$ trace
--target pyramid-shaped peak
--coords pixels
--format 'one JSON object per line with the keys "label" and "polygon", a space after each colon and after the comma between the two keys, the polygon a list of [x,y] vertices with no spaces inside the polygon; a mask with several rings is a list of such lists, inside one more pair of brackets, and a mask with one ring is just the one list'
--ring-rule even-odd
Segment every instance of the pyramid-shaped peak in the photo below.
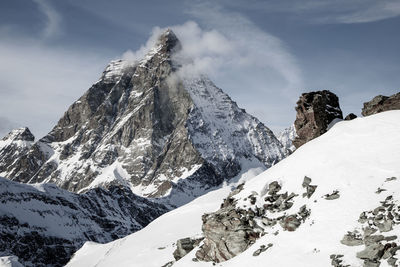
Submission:
{"label": "pyramid-shaped peak", "polygon": [[22,128],[15,129],[11,131],[8,135],[3,138],[3,140],[9,140],[18,141],[16,140],[23,141],[29,141],[33,142],[35,138],[33,134],[31,132],[28,127],[20,127]]}
{"label": "pyramid-shaped peak", "polygon": [[181,47],[180,41],[172,30],[168,28],[166,31],[165,31],[159,36],[157,44],[162,46],[162,50],[165,52],[175,52],[175,51],[180,49]]}

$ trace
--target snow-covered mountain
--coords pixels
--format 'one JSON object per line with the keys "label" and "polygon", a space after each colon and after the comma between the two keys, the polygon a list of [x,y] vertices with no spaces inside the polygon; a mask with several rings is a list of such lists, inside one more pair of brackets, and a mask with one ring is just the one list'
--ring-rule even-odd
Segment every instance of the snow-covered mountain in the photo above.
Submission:
{"label": "snow-covered mountain", "polygon": [[100,188],[92,189],[83,194],[77,194],[61,189],[51,184],[23,184],[11,181],[0,177],[0,256],[16,255],[25,266],[61,266],[66,263],[74,252],[82,246],[84,242],[89,240],[105,243],[125,236],[142,228],[154,219],[167,211],[166,207],[135,195],[128,189],[116,187],[111,187],[107,190]]}
{"label": "snow-covered mountain", "polygon": [[279,133],[277,135],[277,139],[280,141],[284,148],[291,152],[293,152],[296,148],[292,143],[296,136],[296,132],[294,124],[287,128],[286,128]]}
{"label": "snow-covered mountain", "polygon": [[[232,191],[229,185],[200,197],[188,204],[163,215],[138,232],[107,244],[86,243],[75,255],[67,266],[189,266],[300,266],[397,266],[400,246],[400,138],[400,111],[389,111],[367,117],[338,122],[328,132],[305,144],[281,162]],[[173,256],[183,256],[177,262]],[[246,174],[240,178],[246,180]]]}
{"label": "snow-covered mountain", "polygon": [[256,162],[267,169],[286,156],[286,151],[270,130],[258,120],[239,108],[235,102],[205,76],[187,78],[176,75],[181,66],[173,60],[173,54],[181,48],[180,42],[170,29],[162,34],[152,50],[140,62],[131,62],[124,60],[113,61],[107,67],[98,81],[79,99],[70,107],[49,134],[34,144],[27,153],[18,157],[12,157],[12,163],[0,170],[1,174],[11,180],[27,183],[49,182],[73,192],[84,192],[92,188],[103,187],[118,184],[129,188],[136,194],[146,197],[163,198],[163,202],[173,207],[181,205],[234,177],[244,168],[243,162]]}

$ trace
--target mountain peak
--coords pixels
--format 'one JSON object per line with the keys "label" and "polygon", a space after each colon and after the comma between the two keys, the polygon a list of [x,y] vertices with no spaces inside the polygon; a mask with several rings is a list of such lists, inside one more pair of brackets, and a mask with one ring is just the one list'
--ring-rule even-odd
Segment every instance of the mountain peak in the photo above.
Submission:
{"label": "mountain peak", "polygon": [[23,141],[31,141],[33,142],[35,138],[33,134],[31,132],[28,127],[20,127],[22,128],[15,129],[11,131],[8,135],[3,138],[3,140],[11,140],[16,141],[18,140]]}
{"label": "mountain peak", "polygon": [[179,40],[175,34],[172,30],[168,28],[168,29],[161,34],[158,39],[157,44],[162,46],[162,48],[161,50],[168,53],[177,51],[177,50],[181,49],[181,44]]}

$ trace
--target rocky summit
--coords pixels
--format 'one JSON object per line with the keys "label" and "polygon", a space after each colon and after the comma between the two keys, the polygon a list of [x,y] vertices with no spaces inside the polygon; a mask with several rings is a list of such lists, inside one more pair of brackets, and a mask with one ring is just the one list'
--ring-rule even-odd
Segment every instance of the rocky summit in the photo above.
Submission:
{"label": "rocky summit", "polygon": [[343,115],[339,105],[339,99],[335,94],[327,90],[312,92],[302,94],[297,102],[296,111],[296,119],[294,124],[297,136],[293,141],[293,145],[297,148],[309,141],[325,133],[328,129],[329,124],[336,119],[343,119]]}
{"label": "rocky summit", "polygon": [[388,96],[379,95],[375,97],[370,101],[369,102],[365,102],[363,106],[362,113],[363,116],[367,116],[371,115],[385,111],[392,110],[399,110],[400,108],[400,92],[398,93],[393,95],[388,97]]}
{"label": "rocky summit", "polygon": [[74,192],[85,192],[92,188],[119,185],[129,188],[134,193],[145,197],[162,198],[164,203],[172,207],[181,205],[238,174],[244,167],[244,163],[256,164],[268,168],[285,157],[286,151],[270,130],[258,120],[239,108],[235,102],[205,76],[183,77],[177,72],[184,66],[174,59],[174,54],[182,48],[180,42],[172,30],[167,30],[159,37],[158,41],[142,60],[135,62],[124,60],[113,61],[108,65],[98,81],[92,85],[86,93],[71,105],[50,133],[32,145],[29,150],[17,156],[3,157],[9,164],[1,165],[0,173],[8,179],[26,183],[35,183],[40,182],[53,183],[64,189]]}

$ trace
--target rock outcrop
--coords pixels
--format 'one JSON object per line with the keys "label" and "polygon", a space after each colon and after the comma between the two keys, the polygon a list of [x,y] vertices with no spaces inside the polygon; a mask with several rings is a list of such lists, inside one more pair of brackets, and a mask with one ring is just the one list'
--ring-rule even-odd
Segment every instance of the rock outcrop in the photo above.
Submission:
{"label": "rock outcrop", "polygon": [[172,207],[181,205],[234,177],[242,170],[242,162],[257,162],[262,166],[268,168],[286,156],[286,151],[270,130],[258,120],[239,108],[235,102],[205,76],[186,78],[178,75],[180,64],[174,60],[173,54],[181,48],[180,42],[170,29],[162,34],[152,50],[140,62],[131,62],[123,60],[114,61],[109,64],[98,81],[80,98],[72,104],[50,133],[33,145],[27,153],[12,159],[2,172],[5,177],[15,181],[28,183],[47,182],[54,183],[64,189],[74,192],[84,192],[92,188],[109,186],[117,184],[131,188],[134,193],[145,197],[162,198],[164,202]]}
{"label": "rock outcrop", "polygon": [[393,110],[400,110],[400,92],[393,95],[388,97],[388,96],[379,95],[375,97],[370,101],[363,104],[362,113],[363,116],[367,116],[386,111]]}
{"label": "rock outcrop", "polygon": [[296,111],[296,119],[294,124],[297,136],[293,141],[293,145],[297,148],[309,141],[321,135],[327,131],[330,123],[335,119],[343,119],[343,115],[339,105],[339,99],[335,94],[327,90],[319,91],[302,94],[297,102]]}
{"label": "rock outcrop", "polygon": [[[301,206],[298,212],[292,213],[288,213],[294,203],[294,198],[299,196],[298,194],[285,192],[281,192],[281,186],[276,180],[269,184],[264,197],[260,196],[255,192],[243,199],[247,204],[237,205],[238,200],[234,197],[242,190],[243,184],[234,190],[224,201],[219,210],[213,213],[202,215],[203,224],[202,229],[204,237],[203,244],[196,253],[196,260],[218,262],[222,262],[230,259],[241,253],[250,247],[260,237],[268,233],[266,231],[274,231],[274,235],[279,234],[279,230],[275,230],[278,225],[285,231],[294,232],[309,216],[311,211],[305,205]],[[316,188],[314,185],[310,185],[311,179],[305,176],[302,187],[313,191],[308,198],[312,195]],[[272,243],[267,245],[263,245],[258,249],[254,251],[253,255],[257,256],[274,245]]]}
{"label": "rock outcrop", "polygon": [[153,220],[168,210],[166,207],[135,195],[128,189],[119,187],[111,187],[107,190],[100,188],[92,189],[84,194],[75,194],[58,188],[54,185],[49,184],[33,185],[20,184],[0,177],[0,256],[16,255],[24,266],[62,266],[67,263],[73,253],[77,250],[87,241],[92,241],[104,243],[123,237],[144,227]]}
{"label": "rock outcrop", "polygon": [[344,119],[345,120],[352,120],[358,117],[356,116],[358,115],[353,114],[355,113],[351,113],[347,115]]}

